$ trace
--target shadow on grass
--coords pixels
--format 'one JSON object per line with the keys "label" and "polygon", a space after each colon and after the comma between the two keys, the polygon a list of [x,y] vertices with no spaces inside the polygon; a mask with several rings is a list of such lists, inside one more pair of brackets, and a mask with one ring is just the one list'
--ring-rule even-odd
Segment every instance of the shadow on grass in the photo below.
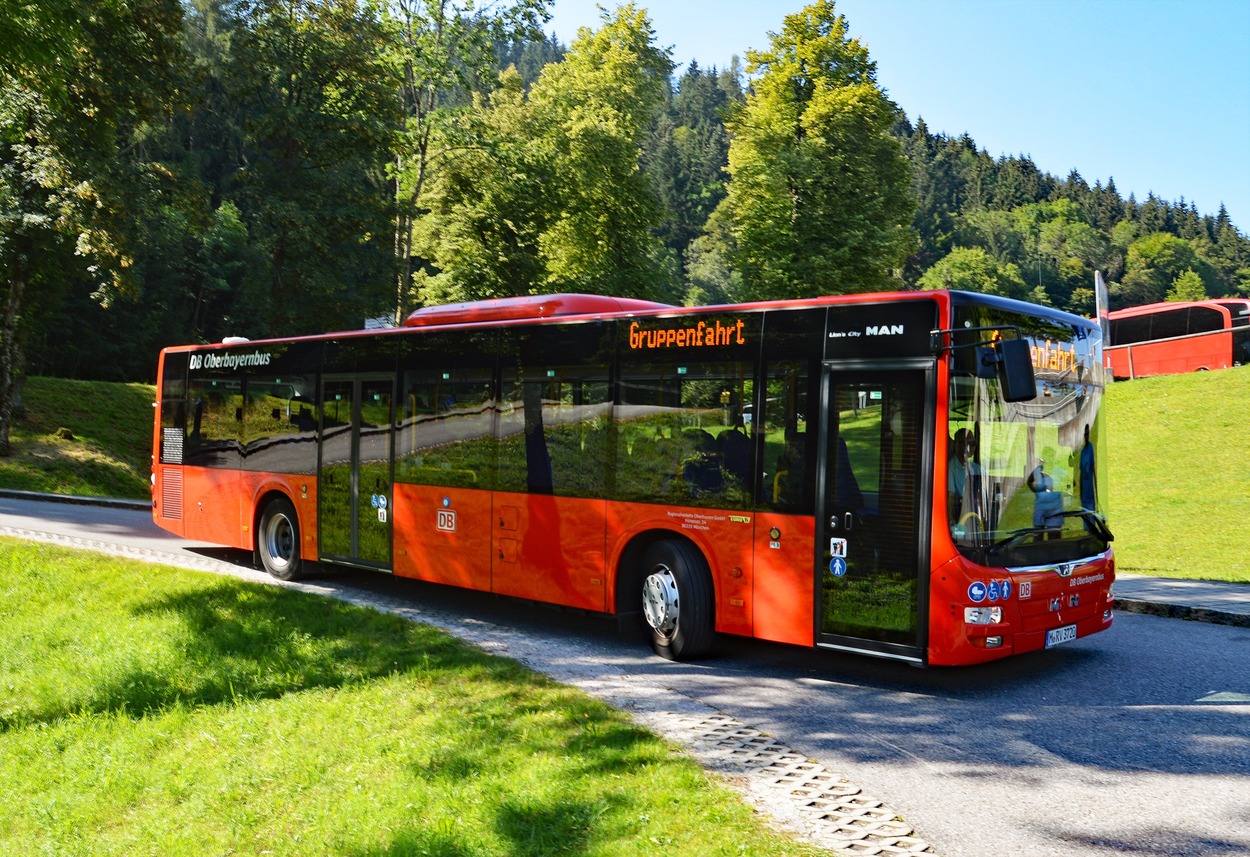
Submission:
{"label": "shadow on grass", "polygon": [[[500,804],[494,812],[493,826],[500,839],[506,844],[506,853],[515,857],[531,857],[588,854],[594,849],[596,832],[605,816],[609,817],[621,809],[621,801],[608,798],[594,802],[578,799],[561,801],[556,805],[533,804],[510,799]],[[465,844],[462,836],[453,830],[443,830],[437,825],[432,828],[402,831],[386,846],[350,851],[352,857],[397,857],[401,855],[427,855],[434,857],[459,857],[463,855],[483,853],[480,847]]]}
{"label": "shadow on grass", "polygon": [[0,713],[0,732],[39,722],[52,722],[70,715],[113,713],[137,718],[175,706],[196,707],[228,705],[316,689],[343,688],[398,674],[410,674],[417,680],[436,683],[469,678],[523,685],[545,685],[545,680],[515,663],[486,656],[434,628],[318,596],[235,581],[222,581],[209,587],[150,599],[131,611],[135,616],[165,619],[170,629],[170,656],[164,657],[158,669],[132,663],[136,658],[119,657],[117,670],[110,670],[108,649],[126,649],[125,629],[117,629],[117,640],[84,641],[86,650],[100,653],[98,662],[84,667],[115,675],[91,689],[84,698],[64,696],[37,708]]}
{"label": "shadow on grass", "polygon": [[464,848],[454,834],[431,831],[411,831],[398,834],[388,846],[350,852],[351,857],[411,857],[417,855],[432,857],[463,857],[470,854],[480,854],[480,850],[474,847]]}

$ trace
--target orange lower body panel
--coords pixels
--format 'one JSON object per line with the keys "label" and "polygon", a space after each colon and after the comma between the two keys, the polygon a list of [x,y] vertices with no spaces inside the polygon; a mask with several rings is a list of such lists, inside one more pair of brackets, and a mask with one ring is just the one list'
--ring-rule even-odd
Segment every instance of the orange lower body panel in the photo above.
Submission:
{"label": "orange lower body panel", "polygon": [[[1114,557],[1110,553],[1082,565],[1068,566],[1064,577],[1052,569],[1025,573],[980,567],[956,557],[943,564],[934,576],[930,606],[929,664],[951,666],[977,664],[1046,648],[1048,632],[1070,629],[1067,635],[1058,636],[1059,643],[1082,638],[1111,627],[1114,602],[1111,590],[1115,575]],[[994,624],[971,624],[964,621],[966,609],[972,607],[999,607],[1002,612],[1002,621]],[[981,600],[973,600],[974,592]]]}
{"label": "orange lower body panel", "polygon": [[494,499],[494,520],[492,562],[492,590],[500,594],[595,611],[607,610],[605,568],[605,533],[606,501],[519,494],[495,494]]}
{"label": "orange lower body panel", "polygon": [[786,515],[760,514],[755,521],[754,636],[760,639],[809,646],[814,645],[815,533],[815,519]]}
{"label": "orange lower body panel", "polygon": [[466,489],[395,483],[393,490],[394,573],[399,576],[482,591],[491,590],[491,536],[494,527],[491,493]]}
{"label": "orange lower body panel", "polygon": [[250,550],[255,544],[254,519],[267,495],[282,494],[294,504],[300,525],[302,558],[314,562],[318,556],[316,517],[317,502],[316,481],[312,476],[229,470],[216,468],[164,466],[158,469],[155,487],[154,520],[157,525],[186,539]]}
{"label": "orange lower body panel", "polygon": [[600,612],[607,609],[604,547],[606,502],[539,495],[508,494],[430,486],[399,484],[394,486],[394,570],[396,575]]}

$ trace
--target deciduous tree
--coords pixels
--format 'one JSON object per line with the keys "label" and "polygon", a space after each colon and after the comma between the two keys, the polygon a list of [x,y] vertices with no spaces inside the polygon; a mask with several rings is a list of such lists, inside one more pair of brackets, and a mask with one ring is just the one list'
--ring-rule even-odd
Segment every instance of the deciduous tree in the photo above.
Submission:
{"label": "deciduous tree", "polygon": [[531,91],[537,143],[557,180],[548,188],[555,216],[540,237],[547,286],[617,295],[670,298],[676,287],[676,260],[666,255],[650,231],[661,215],[655,190],[640,169],[642,135],[665,96],[672,62],[658,46],[647,13],[631,3],[605,14],[599,30],[582,29],[563,62],[547,67]]}
{"label": "deciduous tree", "polygon": [[0,62],[0,241],[0,299],[0,456],[10,453],[10,428],[17,384],[23,370],[22,341],[31,320],[26,312],[31,287],[55,288],[65,275],[94,279],[99,298],[107,300],[115,289],[124,287],[133,258],[128,239],[134,219],[132,188],[146,169],[143,158],[125,157],[141,122],[162,112],[174,97],[172,67],[178,62],[181,7],[177,0],[100,0],[87,9],[55,0],[46,4],[6,4],[0,12],[0,41],[15,49]]}
{"label": "deciduous tree", "polygon": [[736,261],[743,278],[744,298],[777,298],[866,291],[899,284],[894,275],[915,245],[910,172],[899,141],[889,133],[899,111],[876,83],[876,69],[865,48],[847,33],[847,21],[829,0],[820,0],[787,17],[766,51],[748,51],[748,74],[755,75],[744,105],[730,116],[729,186],[726,204],[736,242]]}
{"label": "deciduous tree", "polygon": [[1112,298],[1118,306],[1129,306],[1161,302],[1176,279],[1187,270],[1200,270],[1203,264],[1188,241],[1167,233],[1152,233],[1134,241],[1128,249],[1125,274],[1120,283],[1112,289]]}
{"label": "deciduous tree", "polygon": [[470,0],[386,0],[386,21],[392,37],[386,54],[402,111],[390,172],[395,202],[393,252],[397,260],[395,308],[396,322],[413,299],[412,268],[414,229],[424,207],[423,197],[435,162],[440,154],[436,139],[441,132],[451,130],[473,93],[491,89],[496,76],[496,45],[527,38],[543,38],[539,26],[549,18],[546,7],[552,0],[512,0],[479,4]]}
{"label": "deciduous tree", "polygon": [[1200,276],[1192,269],[1187,269],[1174,280],[1166,296],[1166,300],[1172,302],[1206,300],[1209,296]]}
{"label": "deciduous tree", "polygon": [[933,265],[920,279],[919,284],[923,290],[952,289],[995,295],[1023,300],[1030,298],[1030,291],[1017,266],[1009,262],[1000,262],[979,247],[968,248],[956,247],[945,257]]}
{"label": "deciduous tree", "polygon": [[254,245],[265,261],[252,314],[268,335],[292,335],[337,326],[361,326],[365,317],[389,311],[389,282],[394,263],[389,239],[392,208],[385,177],[399,110],[383,59],[384,33],[377,8],[351,0],[255,0],[247,5],[243,29],[235,34],[229,71],[233,95],[244,109],[243,162],[233,179]]}
{"label": "deciduous tree", "polygon": [[672,298],[676,295],[676,264],[650,230],[659,220],[659,206],[654,189],[639,168],[643,133],[665,93],[668,59],[656,46],[647,15],[629,4],[618,9],[597,31],[583,29],[560,64],[548,65],[526,98],[518,73],[504,73],[500,90],[476,102],[475,118],[455,131],[444,129],[435,140],[445,150],[428,190],[428,212],[417,231],[417,249],[430,255],[439,270],[421,289],[424,301],[457,300],[531,293],[548,290]]}

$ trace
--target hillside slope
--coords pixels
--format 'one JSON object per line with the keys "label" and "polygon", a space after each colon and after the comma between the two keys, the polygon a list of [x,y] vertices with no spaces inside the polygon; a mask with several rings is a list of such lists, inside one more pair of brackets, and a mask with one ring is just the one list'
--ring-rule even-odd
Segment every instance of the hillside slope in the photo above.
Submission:
{"label": "hillside slope", "polygon": [[[153,385],[79,381],[34,376],[27,381],[25,392],[26,416],[14,424],[11,434],[13,455],[0,459],[0,487],[72,495],[148,499],[150,495],[152,416],[155,391]],[[72,439],[57,437],[60,428],[69,429]]]}
{"label": "hillside slope", "polygon": [[1249,366],[1220,371],[1147,378],[1113,384],[1108,393],[1109,523],[1116,536],[1115,547],[1120,571],[1173,577],[1250,581],[1250,440],[1247,436],[1247,406],[1250,402],[1250,370]]}

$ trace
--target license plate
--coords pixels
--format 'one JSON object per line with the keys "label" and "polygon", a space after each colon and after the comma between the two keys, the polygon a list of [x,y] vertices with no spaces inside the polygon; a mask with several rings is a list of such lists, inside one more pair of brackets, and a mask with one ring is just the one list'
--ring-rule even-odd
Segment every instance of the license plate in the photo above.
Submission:
{"label": "license plate", "polygon": [[1045,643],[1045,647],[1049,648],[1057,645],[1075,640],[1077,637],[1077,626],[1073,624],[1048,631],[1046,635]]}

